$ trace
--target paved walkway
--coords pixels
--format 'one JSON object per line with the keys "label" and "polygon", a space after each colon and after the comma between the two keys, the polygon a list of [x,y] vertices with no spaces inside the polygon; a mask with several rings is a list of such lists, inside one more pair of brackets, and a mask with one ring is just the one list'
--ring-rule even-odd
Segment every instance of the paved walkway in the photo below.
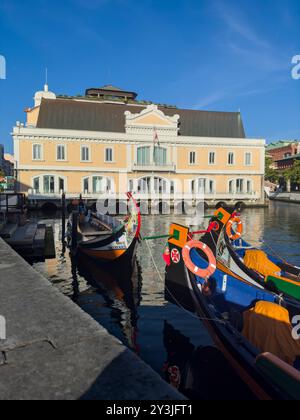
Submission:
{"label": "paved walkway", "polygon": [[17,400],[58,399],[95,399],[124,400],[157,399],[161,400],[182,399],[184,398],[166,383],[148,366],[71,301],[57,290],[43,277],[32,268],[7,245],[0,238],[0,316],[6,317],[7,339],[0,342],[0,400],[9,399]]}

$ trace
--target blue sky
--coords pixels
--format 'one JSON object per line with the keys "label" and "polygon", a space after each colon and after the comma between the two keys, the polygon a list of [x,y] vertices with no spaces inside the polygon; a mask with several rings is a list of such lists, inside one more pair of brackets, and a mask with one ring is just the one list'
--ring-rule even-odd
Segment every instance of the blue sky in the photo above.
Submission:
{"label": "blue sky", "polygon": [[0,55],[5,56],[7,63],[7,80],[0,80],[0,143],[4,143],[8,150],[12,148],[9,134],[16,120],[25,121],[24,107],[32,106],[34,92],[41,89],[45,80],[45,68],[48,67],[50,88],[57,94],[81,94],[89,87],[95,87],[110,83],[139,93],[139,98],[195,109],[230,111],[241,110],[247,135],[251,137],[263,137],[269,140],[287,138],[300,140],[300,80],[296,81],[291,78],[292,57],[300,52],[300,0],[87,0],[0,0]]}

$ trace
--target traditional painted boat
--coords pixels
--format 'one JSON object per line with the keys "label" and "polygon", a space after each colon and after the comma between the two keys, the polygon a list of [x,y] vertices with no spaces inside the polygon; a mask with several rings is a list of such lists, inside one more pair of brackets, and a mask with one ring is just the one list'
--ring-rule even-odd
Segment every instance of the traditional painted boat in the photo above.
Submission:
{"label": "traditional painted boat", "polygon": [[[293,331],[292,321],[295,315],[300,315],[300,303],[283,298],[274,293],[252,284],[217,268],[217,264],[214,252],[210,248],[216,247],[214,235],[210,233],[204,235],[201,242],[192,241],[188,228],[173,223],[170,232],[169,246],[171,259],[166,271],[166,299],[197,314],[199,318],[206,326],[217,346],[235,371],[258,399],[267,400],[300,400],[300,367],[299,363],[300,351],[300,338],[296,340],[295,334],[297,327]],[[216,213],[213,231],[217,236],[223,222],[226,224],[231,219],[221,210]]]}
{"label": "traditional painted boat", "polygon": [[129,216],[123,221],[108,215],[102,215],[98,213],[87,212],[82,204],[79,207],[79,213],[74,212],[71,217],[68,224],[68,235],[70,247],[77,249],[78,248],[85,254],[103,262],[113,262],[121,258],[132,258],[135,254],[140,237],[141,223],[141,213],[136,201],[131,193],[127,193],[128,198]]}
{"label": "traditional painted boat", "polygon": [[265,252],[252,246],[241,237],[242,233],[242,229],[236,233],[233,231],[234,221],[241,227],[241,220],[235,216],[232,218],[230,214],[224,209],[218,209],[226,215],[226,219],[230,216],[229,222],[225,225],[220,219],[221,228],[218,232],[214,234],[214,239],[217,244],[216,252],[218,267],[223,270],[228,269],[230,274],[239,276],[251,283],[257,286],[266,288],[279,294],[283,294],[295,299],[300,300],[300,268],[285,262],[278,257]]}

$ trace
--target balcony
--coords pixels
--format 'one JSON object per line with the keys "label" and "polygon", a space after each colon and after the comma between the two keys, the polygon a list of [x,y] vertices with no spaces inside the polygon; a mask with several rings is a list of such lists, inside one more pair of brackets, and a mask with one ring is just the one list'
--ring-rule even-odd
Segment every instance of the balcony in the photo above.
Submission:
{"label": "balcony", "polygon": [[175,173],[176,171],[176,166],[174,163],[156,164],[157,163],[142,164],[135,162],[132,167],[133,172],[134,171],[141,172],[171,172]]}

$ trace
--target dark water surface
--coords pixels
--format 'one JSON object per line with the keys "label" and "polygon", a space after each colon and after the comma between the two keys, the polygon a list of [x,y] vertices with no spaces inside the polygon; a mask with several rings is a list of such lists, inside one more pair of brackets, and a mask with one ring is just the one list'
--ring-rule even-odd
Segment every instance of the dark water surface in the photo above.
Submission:
{"label": "dark water surface", "polygon": [[[145,242],[140,246],[137,257],[137,261],[133,268],[127,264],[119,265],[108,269],[80,254],[76,259],[70,258],[68,251],[64,252],[60,241],[61,227],[59,218],[50,218],[46,221],[54,226],[57,251],[57,259],[33,265],[41,273],[56,287],[63,293],[73,299],[77,304],[126,345],[138,354],[147,363],[163,377],[170,378],[168,368],[175,366],[172,382],[177,386],[181,382],[181,388],[189,397],[208,399],[218,397],[229,398],[234,383],[239,391],[239,398],[251,398],[247,390],[239,383],[218,353],[211,348],[212,342],[201,322],[190,314],[164,300],[164,264],[162,257],[165,246],[165,240],[148,242],[149,248]],[[246,209],[242,216],[245,227],[245,238],[250,242],[270,252],[270,249],[292,263],[300,265],[300,205],[272,203],[268,209]],[[184,225],[190,225],[192,221],[189,217],[179,216],[146,216],[143,220],[142,236],[168,233],[170,222],[175,221]],[[207,220],[195,227],[207,227]],[[151,254],[153,255],[157,267],[152,263]],[[33,216],[41,219],[45,220],[45,216]]]}

